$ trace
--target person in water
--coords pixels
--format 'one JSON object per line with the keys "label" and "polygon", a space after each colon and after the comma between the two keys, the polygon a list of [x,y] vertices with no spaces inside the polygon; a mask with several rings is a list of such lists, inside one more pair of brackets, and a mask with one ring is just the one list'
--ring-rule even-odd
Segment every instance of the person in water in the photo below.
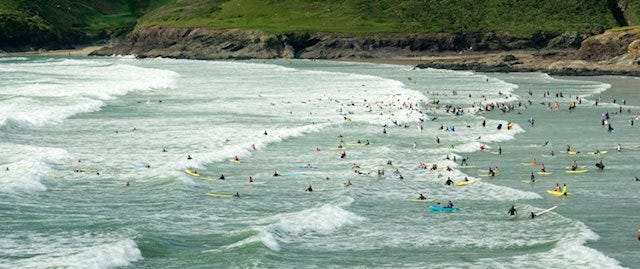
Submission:
{"label": "person in water", "polygon": [[273,175],[275,177],[280,176],[280,175],[276,170]]}
{"label": "person in water", "polygon": [[309,187],[305,189],[305,191],[312,192],[313,190],[312,186],[310,184]]}
{"label": "person in water", "polygon": [[453,180],[452,182],[451,178],[448,177],[447,182],[446,180],[445,185],[453,185]]}
{"label": "person in water", "polygon": [[515,205],[511,205],[513,206],[508,210],[508,214],[511,216],[513,216],[517,215],[517,210],[515,209]]}
{"label": "person in water", "polygon": [[531,183],[535,182],[535,176],[533,172],[531,172],[530,175],[530,182],[533,182]]}
{"label": "person in water", "polygon": [[221,180],[225,180],[225,178],[223,174],[220,174],[222,175],[218,178]]}
{"label": "person in water", "polygon": [[453,208],[454,207],[454,203],[453,205],[452,201],[448,201],[448,204],[444,207],[447,208]]}
{"label": "person in water", "polygon": [[187,158],[189,160],[191,160],[192,158],[189,154]]}
{"label": "person in water", "polygon": [[535,214],[534,212],[530,212],[530,218],[533,219],[534,219],[536,215]]}
{"label": "person in water", "polygon": [[253,183],[254,181],[251,175],[249,178],[249,183]]}
{"label": "person in water", "polygon": [[566,196],[567,194],[568,196],[568,189],[566,184],[565,183],[562,190],[562,194]]}
{"label": "person in water", "polygon": [[426,198],[421,192],[418,199],[421,200],[426,200]]}
{"label": "person in water", "polygon": [[599,162],[594,165],[600,170],[603,170],[605,166],[604,165],[601,159]]}
{"label": "person in water", "polygon": [[235,192],[237,193],[233,194],[233,197],[240,197],[239,192]]}

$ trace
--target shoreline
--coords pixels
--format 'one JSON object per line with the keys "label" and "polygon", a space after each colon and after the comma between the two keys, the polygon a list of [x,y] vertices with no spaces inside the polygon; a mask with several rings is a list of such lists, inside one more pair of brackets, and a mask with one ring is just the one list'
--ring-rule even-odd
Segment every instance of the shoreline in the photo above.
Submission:
{"label": "shoreline", "polygon": [[39,50],[19,52],[4,52],[0,53],[0,57],[19,56],[89,56],[89,54],[97,50],[104,48],[106,46],[98,45],[92,45],[90,46],[85,46],[72,49],[48,50],[43,49]]}
{"label": "shoreline", "polygon": [[[412,66],[416,68],[429,68],[489,73],[532,72],[539,72],[551,75],[588,77],[593,76],[614,76],[619,75],[623,76],[640,77],[640,63],[625,63],[606,61],[592,62],[570,59],[576,50],[518,50],[516,51],[487,51],[457,53],[453,52],[441,52],[428,55],[408,57],[404,56],[375,57],[367,58],[354,58],[350,57],[319,59],[318,60],[353,62],[364,62],[376,64],[395,64]],[[10,52],[0,53],[0,57],[15,56],[87,56],[106,47],[102,45],[92,45],[73,49],[28,51],[22,52]],[[167,58],[177,58],[169,56]]]}

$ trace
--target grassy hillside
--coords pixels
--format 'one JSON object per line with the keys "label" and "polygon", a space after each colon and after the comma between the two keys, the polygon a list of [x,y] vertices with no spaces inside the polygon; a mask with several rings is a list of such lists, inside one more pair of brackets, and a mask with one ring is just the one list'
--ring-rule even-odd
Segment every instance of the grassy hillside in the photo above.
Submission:
{"label": "grassy hillside", "polygon": [[503,31],[518,34],[530,34],[538,32],[588,32],[640,23],[640,0],[433,0],[0,0],[0,48],[27,46],[59,46],[93,41],[127,33],[135,27],[158,25],[178,27],[202,27],[214,29],[257,29],[272,33],[301,32],[326,32],[352,34],[387,33],[436,33]]}
{"label": "grassy hillside", "polygon": [[142,11],[148,6],[148,0],[15,0],[0,0],[0,41],[3,46],[35,45],[43,43],[57,44],[66,44],[84,42],[94,39],[104,38],[110,35],[129,32],[135,26],[137,18],[142,15]]}
{"label": "grassy hillside", "polygon": [[[137,27],[164,25],[179,27],[204,27],[216,29],[236,28],[249,29],[258,29],[274,33],[280,33],[292,31],[318,31],[340,33],[406,33],[417,32],[506,31],[518,34],[531,34],[539,31],[548,32],[557,32],[572,31],[584,32],[620,26],[613,14],[607,0],[480,0],[291,0],[181,0],[171,2],[151,11],[143,16]],[[627,0],[626,14],[638,14],[637,8],[640,0]]]}

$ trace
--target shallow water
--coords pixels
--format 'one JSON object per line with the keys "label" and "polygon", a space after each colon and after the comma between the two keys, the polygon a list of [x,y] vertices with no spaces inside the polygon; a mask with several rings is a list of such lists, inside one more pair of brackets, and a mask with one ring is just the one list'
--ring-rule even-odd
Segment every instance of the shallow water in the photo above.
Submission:
{"label": "shallow water", "polygon": [[[9,170],[0,172],[0,263],[7,268],[86,267],[90,268],[257,267],[320,267],[535,268],[568,267],[597,268],[636,267],[640,262],[636,254],[636,232],[640,223],[636,164],[640,158],[637,126],[628,124],[640,104],[635,78],[555,78],[542,74],[480,74],[439,70],[414,70],[410,66],[278,60],[272,61],[221,62],[161,59],[13,57],[0,59],[0,166]],[[428,203],[410,202],[421,193],[443,204],[450,200],[463,210],[453,213],[428,212]],[[474,109],[489,102],[512,102],[517,109],[512,112],[471,113]],[[554,174],[536,176],[536,184],[522,183],[540,167],[523,166],[534,158]],[[572,195],[561,199],[545,193],[557,183],[568,185]],[[447,176],[458,182],[465,177],[481,179],[469,186],[443,186]],[[566,174],[564,170],[574,159],[589,170],[583,174]],[[609,133],[600,124],[600,114],[609,111],[614,132]],[[529,211],[538,211],[555,205],[559,208],[533,220],[527,218]],[[465,113],[457,116],[444,111],[446,103],[463,108]],[[510,220],[505,212],[514,203],[521,216]],[[478,177],[495,165],[501,169],[496,177]],[[237,193],[241,198],[209,197],[206,193]],[[569,98],[583,97],[576,110],[568,111]],[[416,168],[419,163],[441,167],[435,172]],[[539,103],[557,101],[561,108],[558,112]],[[337,147],[342,138],[346,157],[339,159]],[[457,169],[464,156],[474,168]],[[567,143],[581,154],[564,155]],[[599,172],[593,164],[601,159],[607,168]],[[199,178],[184,173],[184,168],[198,170]],[[626,103],[620,115],[614,100]],[[368,146],[350,145],[358,140],[371,142]],[[354,162],[361,166],[359,175],[352,169]],[[614,150],[617,142],[623,146],[621,153]],[[513,130],[506,130],[507,122],[515,123]],[[599,149],[608,154],[586,154]],[[503,155],[491,154],[501,146]],[[240,163],[227,161],[237,155]],[[448,165],[456,169],[450,172],[442,169]],[[534,116],[534,127],[526,121]],[[311,184],[313,192],[303,191]],[[376,175],[383,168],[386,176]],[[273,177],[275,170],[284,176]],[[224,173],[225,180],[215,180]]]}

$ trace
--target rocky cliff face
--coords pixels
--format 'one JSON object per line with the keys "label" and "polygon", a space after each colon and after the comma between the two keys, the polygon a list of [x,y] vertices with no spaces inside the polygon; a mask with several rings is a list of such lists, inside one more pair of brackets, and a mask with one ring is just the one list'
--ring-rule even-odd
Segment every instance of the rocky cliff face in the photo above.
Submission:
{"label": "rocky cliff face", "polygon": [[597,75],[614,74],[640,76],[640,30],[615,31],[589,37],[577,33],[554,34],[538,34],[531,36],[516,36],[504,33],[480,33],[392,35],[357,37],[323,33],[315,33],[274,35],[258,31],[236,30],[181,29],[162,27],[150,27],[132,33],[124,40],[114,46],[95,51],[91,55],[126,55],[133,54],[139,57],[163,57],[197,59],[297,58],[314,59],[340,59],[381,58],[388,59],[409,58],[421,61],[420,67],[424,67],[491,72],[539,71],[552,74],[577,75]]}
{"label": "rocky cliff face", "polygon": [[93,55],[134,54],[140,57],[152,57],[159,56],[179,58],[206,59],[269,58],[304,58],[323,59],[356,58],[411,57],[446,51],[475,51],[512,50],[538,48],[576,48],[587,35],[574,33],[558,34],[538,34],[530,36],[517,36],[505,33],[473,33],[439,34],[388,35],[380,36],[376,35],[356,37],[324,33],[294,33],[275,35],[258,31],[244,30],[211,30],[199,28],[191,29],[182,29],[162,27],[150,27],[131,33],[126,39],[114,46],[97,51]]}

